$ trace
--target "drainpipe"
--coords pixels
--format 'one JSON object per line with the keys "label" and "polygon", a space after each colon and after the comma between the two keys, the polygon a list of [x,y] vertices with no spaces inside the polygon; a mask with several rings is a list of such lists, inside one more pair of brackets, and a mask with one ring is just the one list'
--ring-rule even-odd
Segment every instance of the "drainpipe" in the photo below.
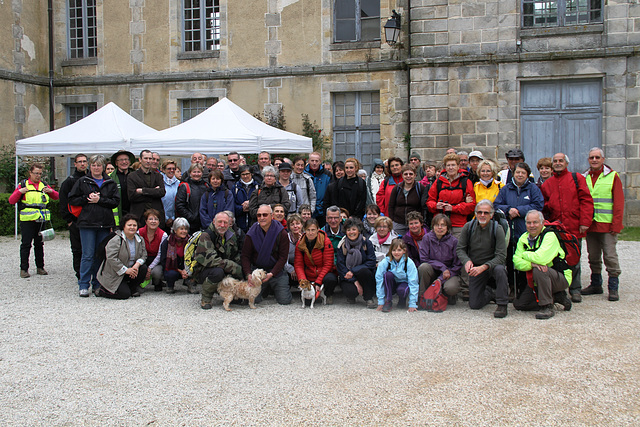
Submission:
{"label": "drainpipe", "polygon": [[[410,62],[412,56],[411,49],[411,0],[408,0],[408,5],[406,14],[407,28],[407,45],[408,47],[407,60],[404,65],[406,67],[407,79],[407,113],[408,133],[411,138],[411,85],[410,68],[407,63]],[[410,151],[408,154],[408,160],[411,155]]]}
{"label": "drainpipe", "polygon": [[[54,86],[53,82],[54,72],[54,45],[53,12],[53,0],[48,0],[48,27],[49,61],[49,79],[48,83],[49,89],[49,123],[50,131],[55,130],[54,115]],[[55,161],[54,157],[50,157],[49,161],[50,163],[50,183],[55,177]]]}

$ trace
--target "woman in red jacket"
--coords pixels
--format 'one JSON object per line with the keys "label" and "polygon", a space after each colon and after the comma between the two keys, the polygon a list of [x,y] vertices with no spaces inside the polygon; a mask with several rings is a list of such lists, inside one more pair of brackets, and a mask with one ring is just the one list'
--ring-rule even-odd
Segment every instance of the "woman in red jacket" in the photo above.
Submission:
{"label": "woman in red jacket", "polygon": [[469,215],[473,214],[476,202],[472,181],[468,177],[467,172],[463,169],[459,169],[460,160],[457,154],[447,154],[443,160],[445,169],[431,187],[429,191],[427,207],[432,214],[443,213],[449,216],[453,227],[452,234],[457,238],[466,222]]}
{"label": "woman in red jacket", "polygon": [[401,169],[404,164],[400,158],[396,157],[392,157],[387,160],[389,174],[380,185],[376,197],[376,202],[380,208],[381,212],[388,217],[389,201],[392,191],[398,183],[404,182]]}
{"label": "woman in red jacket", "polygon": [[335,271],[334,258],[334,250],[330,240],[323,231],[319,229],[317,220],[312,218],[306,221],[304,225],[304,229],[305,233],[298,243],[296,247],[294,263],[296,274],[299,280],[309,280],[315,284],[316,291],[320,291],[320,286],[324,284],[324,291],[327,298],[326,303],[331,305],[333,301],[333,293],[338,281]]}

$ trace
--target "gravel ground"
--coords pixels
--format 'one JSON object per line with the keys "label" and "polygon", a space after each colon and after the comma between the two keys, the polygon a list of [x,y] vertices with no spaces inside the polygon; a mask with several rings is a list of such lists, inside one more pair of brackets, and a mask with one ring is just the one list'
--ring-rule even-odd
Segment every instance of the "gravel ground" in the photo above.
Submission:
{"label": "gravel ground", "polygon": [[[638,425],[640,421],[640,317],[637,309],[640,292],[634,277],[640,273],[637,254],[640,243],[619,242],[619,250],[623,271],[620,302],[608,302],[605,295],[589,296],[569,312],[558,312],[552,320],[538,321],[531,314],[510,310],[506,319],[493,319],[494,305],[474,312],[461,302],[441,314],[395,310],[388,314],[365,309],[363,303],[348,307],[340,294],[333,305],[302,309],[295,293],[293,306],[280,306],[269,298],[254,311],[244,305],[227,314],[218,302],[211,311],[199,309],[199,295],[150,293],[125,301],[78,297],[68,240],[62,236],[44,244],[47,275],[19,279],[19,243],[8,237],[0,237],[0,261],[3,265],[0,280],[0,425],[345,425]],[[583,284],[588,282],[589,268],[583,264]]]}

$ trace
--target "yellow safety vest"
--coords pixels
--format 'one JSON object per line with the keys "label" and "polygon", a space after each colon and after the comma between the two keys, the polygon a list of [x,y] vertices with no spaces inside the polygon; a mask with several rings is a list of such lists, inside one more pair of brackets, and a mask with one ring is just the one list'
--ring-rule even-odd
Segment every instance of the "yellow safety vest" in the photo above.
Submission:
{"label": "yellow safety vest", "polygon": [[594,202],[594,221],[602,223],[612,223],[613,217],[613,201],[612,188],[617,172],[613,171],[605,175],[603,171],[597,178],[595,186],[593,185],[591,177],[587,174],[586,181]]}
{"label": "yellow safety vest", "polygon": [[25,180],[25,186],[28,191],[26,192],[21,200],[21,209],[19,213],[20,221],[31,221],[42,222],[50,220],[50,212],[46,207],[49,201],[49,196],[43,191],[46,185],[42,182],[38,183],[37,187],[32,184],[29,180]]}

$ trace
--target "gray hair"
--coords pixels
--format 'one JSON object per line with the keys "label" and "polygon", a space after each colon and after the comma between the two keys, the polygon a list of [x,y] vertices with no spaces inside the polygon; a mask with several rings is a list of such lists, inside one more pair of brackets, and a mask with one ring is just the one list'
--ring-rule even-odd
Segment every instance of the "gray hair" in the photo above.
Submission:
{"label": "gray hair", "polygon": [[564,158],[568,165],[570,163],[569,156],[566,154],[564,154]]}
{"label": "gray hair", "polygon": [[543,213],[537,210],[529,210],[525,216],[525,221],[529,216],[530,215],[537,215],[541,224],[545,223],[544,222],[544,218]]}
{"label": "gray hair", "polygon": [[482,199],[481,201],[477,202],[474,211],[476,214],[477,215],[478,208],[482,205],[484,205],[489,206],[491,213],[491,215],[492,217],[495,211],[493,204],[490,200],[486,199]]}
{"label": "gray hair", "polygon": [[214,217],[214,221],[221,215],[227,215],[229,219],[230,222],[234,221],[233,220],[231,216],[229,211],[220,211],[222,212],[218,212]]}
{"label": "gray hair", "polygon": [[268,207],[270,211],[270,213],[273,213],[273,209],[271,205],[267,204],[262,204],[257,208],[259,209],[263,207]]}
{"label": "gray hair", "polygon": [[602,158],[605,158],[605,154],[603,150],[599,147],[594,147],[589,150],[589,154],[594,151],[599,151]]}
{"label": "gray hair", "polygon": [[326,213],[330,213],[328,212],[335,213],[340,213],[340,208],[338,206],[334,205],[332,206],[331,206],[326,209]]}
{"label": "gray hair", "polygon": [[464,151],[460,150],[462,151],[457,151],[456,153],[458,156],[463,155],[464,155],[468,156],[469,154],[468,152]]}
{"label": "gray hair", "polygon": [[105,156],[101,155],[97,154],[99,155],[94,155],[89,158],[89,165],[97,164],[104,167],[105,166],[107,161],[106,160]]}
{"label": "gray hair", "polygon": [[364,174],[365,177],[369,176],[368,175],[366,170],[364,169],[360,169],[359,171],[358,169],[357,175],[360,176]]}
{"label": "gray hair", "polygon": [[182,217],[179,217],[174,220],[172,227],[172,232],[175,233],[179,228],[184,227],[188,230],[190,229],[190,225],[187,219]]}
{"label": "gray hair", "polygon": [[264,178],[267,175],[265,174],[272,173],[276,178],[277,174],[276,171],[274,167],[270,165],[263,167],[261,173]]}

